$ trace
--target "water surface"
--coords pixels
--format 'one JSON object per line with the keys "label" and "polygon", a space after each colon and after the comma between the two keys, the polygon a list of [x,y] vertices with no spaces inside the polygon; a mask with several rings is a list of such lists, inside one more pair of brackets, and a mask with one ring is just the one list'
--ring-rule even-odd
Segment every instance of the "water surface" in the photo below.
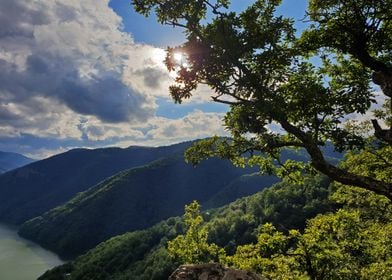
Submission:
{"label": "water surface", "polygon": [[32,280],[43,274],[47,270],[63,263],[55,254],[42,248],[34,243],[18,236],[16,229],[0,224],[0,280]]}

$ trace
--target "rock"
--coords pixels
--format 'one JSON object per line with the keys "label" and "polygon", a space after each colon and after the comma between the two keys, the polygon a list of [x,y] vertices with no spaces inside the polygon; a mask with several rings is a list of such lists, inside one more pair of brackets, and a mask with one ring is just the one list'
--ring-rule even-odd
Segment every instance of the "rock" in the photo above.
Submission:
{"label": "rock", "polygon": [[226,268],[219,264],[211,263],[213,264],[201,264],[183,265],[173,272],[173,273],[169,278],[169,280],[263,280],[266,278],[262,278],[251,272],[228,268]]}

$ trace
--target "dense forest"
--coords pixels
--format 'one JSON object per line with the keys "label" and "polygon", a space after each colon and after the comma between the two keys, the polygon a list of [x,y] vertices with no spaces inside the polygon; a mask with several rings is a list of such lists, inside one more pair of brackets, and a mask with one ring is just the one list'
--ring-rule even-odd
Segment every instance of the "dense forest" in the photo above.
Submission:
{"label": "dense forest", "polygon": [[126,149],[118,148],[84,149],[76,149],[44,159],[6,173],[0,176],[0,221],[4,223],[19,225],[28,220],[40,215],[49,210],[66,202],[78,193],[86,190],[105,179],[125,169],[140,166],[171,154],[181,153],[192,144],[189,142],[163,147],[142,147],[132,146]]}
{"label": "dense forest", "polygon": [[[171,150],[169,155],[140,166],[124,170],[89,188],[85,191],[77,194],[67,202],[25,222],[19,227],[19,234],[23,237],[31,240],[67,259],[76,257],[111,237],[130,231],[144,229],[172,216],[180,215],[184,205],[196,200],[203,204],[203,209],[214,208],[225,205],[241,197],[255,193],[279,181],[278,176],[260,174],[255,167],[240,168],[233,165],[230,161],[214,158],[202,162],[196,168],[185,162],[183,154],[189,143],[183,143],[172,146],[156,148],[145,148],[139,147],[137,150],[141,159],[131,158],[128,164],[144,160],[155,153],[151,151],[163,151],[163,155]],[[96,154],[104,153],[108,157],[121,156],[125,162],[130,149],[126,150],[117,149],[89,150],[92,155],[90,161],[100,159]],[[57,162],[51,162],[51,170],[58,173],[68,161],[69,153],[57,156]],[[306,161],[304,151],[285,150],[283,158],[298,161]],[[45,205],[51,205],[58,198],[64,199],[59,195],[68,189],[64,185],[47,193],[56,192],[56,196],[49,196]],[[338,161],[343,155],[335,152],[330,145],[325,151],[331,161]],[[93,165],[85,163],[92,172],[99,172],[102,163],[98,161]],[[52,180],[36,180],[37,184],[41,184],[50,187]],[[26,211],[27,207],[22,207],[16,212],[25,215],[32,215]],[[36,193],[31,197],[33,201],[41,201],[41,194]],[[11,177],[16,185],[21,182],[18,178]],[[76,182],[72,179],[69,184]],[[45,165],[39,162],[38,166]]]}
{"label": "dense forest", "polygon": [[[188,205],[183,219],[171,218],[149,229],[125,234],[108,240],[74,261],[45,273],[40,279],[85,279],[89,277],[96,279],[166,279],[177,265],[184,263],[220,262],[225,265],[254,271],[270,279],[390,279],[392,256],[391,230],[392,222],[392,203],[388,198],[357,187],[348,187],[335,182],[331,184],[329,178],[317,176],[304,178],[302,184],[292,184],[285,181],[254,195],[239,200],[221,208],[199,212],[199,206],[196,201]],[[357,168],[351,163],[360,160],[369,160],[369,155],[364,159],[362,154],[348,155],[342,166],[349,165],[349,169]],[[377,166],[369,166],[368,172],[373,172],[379,178],[391,180],[391,170],[377,170]]]}
{"label": "dense forest", "polygon": [[[261,225],[268,222],[272,223],[285,232],[293,228],[304,228],[307,219],[321,213],[332,211],[337,205],[327,200],[330,192],[329,179],[318,177],[307,179],[302,185],[294,185],[283,182],[256,194],[239,200],[218,209],[205,210],[203,214],[209,233],[209,242],[217,244],[232,254],[237,246],[257,241],[257,233]],[[170,256],[167,250],[167,242],[174,239],[177,235],[185,233],[186,229],[183,219],[177,218],[171,218],[146,230],[133,232],[118,236],[102,243],[92,250],[63,266],[54,269],[43,275],[40,279],[160,279],[166,279],[181,262]],[[69,274],[68,278],[63,275]]]}
{"label": "dense forest", "polygon": [[227,203],[245,195],[247,191],[252,194],[278,181],[277,177],[255,176],[250,175],[256,170],[236,168],[227,160],[213,159],[204,162],[195,169],[191,164],[186,164],[182,155],[182,153],[174,154],[142,166],[125,170],[96,185],[84,192],[80,193],[68,202],[24,223],[19,230],[20,235],[56,252],[66,258],[72,258],[85,252],[111,237],[130,231],[148,228],[156,223],[173,216],[180,215],[184,205],[195,199],[211,207]]}

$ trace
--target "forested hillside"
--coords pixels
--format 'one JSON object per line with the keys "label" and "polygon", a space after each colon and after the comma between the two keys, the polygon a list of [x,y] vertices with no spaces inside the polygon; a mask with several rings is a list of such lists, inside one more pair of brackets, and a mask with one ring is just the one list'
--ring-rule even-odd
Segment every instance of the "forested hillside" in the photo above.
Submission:
{"label": "forested hillside", "polygon": [[125,149],[117,148],[105,148],[92,150],[84,149],[77,149],[45,159],[7,173],[0,176],[0,221],[13,224],[20,224],[49,210],[67,201],[80,192],[84,191],[103,180],[125,169],[139,166],[169,155],[183,152],[191,143],[188,142],[165,147],[130,147]]}
{"label": "forested hillside", "polygon": [[[326,200],[329,193],[327,180],[320,178],[308,179],[304,184],[298,186],[285,183],[280,183],[257,194],[239,200],[216,210],[208,210],[203,214],[210,232],[209,240],[226,248],[227,252],[232,252],[237,245],[257,241],[257,230],[260,225],[266,222],[271,222],[285,231],[295,227],[304,228],[306,219],[313,217],[318,213],[322,213],[332,210],[333,206]],[[182,221],[178,218],[171,218],[146,230],[127,233],[108,240],[74,261],[61,267],[56,268],[44,275],[40,279],[138,279],[166,279],[179,263],[169,256],[166,249],[167,241],[173,239],[179,234],[183,234],[185,229]],[[63,275],[71,273],[67,278]]]}
{"label": "forested hillside", "polygon": [[[143,166],[133,168],[119,173],[91,188],[77,195],[68,202],[24,223],[19,232],[22,236],[54,251],[64,257],[71,258],[79,255],[111,237],[129,231],[146,228],[166,218],[180,214],[184,205],[195,199],[203,203],[203,209],[213,208],[224,205],[246,195],[252,194],[278,181],[277,176],[260,176],[257,168],[240,168],[235,166],[227,160],[212,158],[199,164],[196,168],[184,161],[182,145],[173,147],[171,155],[152,162]],[[303,151],[285,150],[282,157],[300,161],[305,159]],[[328,146],[325,151],[330,160],[336,161],[341,154],[333,152],[332,146]],[[149,149],[145,148],[149,156]]]}
{"label": "forested hillside", "polygon": [[[185,163],[182,153],[152,162],[147,165],[123,171],[84,192],[79,194],[69,202],[23,224],[19,232],[24,237],[32,240],[54,251],[67,258],[76,256],[80,254],[113,236],[139,229],[144,229],[172,216],[181,215],[184,205],[189,203],[193,200],[197,200],[203,203],[211,199],[217,194],[221,197],[220,201],[230,202],[246,194],[241,189],[248,181],[242,182],[241,176],[252,170],[248,169],[236,168],[228,160],[212,159],[204,162],[195,168],[189,164]],[[248,189],[248,193],[253,193],[277,181],[276,177],[266,177],[258,176],[253,179],[253,187]],[[215,206],[214,202],[210,202],[209,207]]]}

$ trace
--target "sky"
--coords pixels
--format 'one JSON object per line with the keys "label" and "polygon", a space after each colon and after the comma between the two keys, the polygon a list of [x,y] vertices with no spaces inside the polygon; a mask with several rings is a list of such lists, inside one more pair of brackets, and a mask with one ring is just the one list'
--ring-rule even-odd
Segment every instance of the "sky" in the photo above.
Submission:
{"label": "sky", "polygon": [[[158,24],[154,18],[146,18],[134,12],[128,0],[84,0],[51,1],[0,0],[0,151],[15,152],[39,159],[79,147],[92,148],[111,146],[127,147],[131,145],[148,146],[157,146],[216,135],[228,135],[221,123],[227,109],[225,105],[213,103],[210,99],[210,89],[199,88],[193,99],[180,105],[174,104],[169,95],[168,88],[172,80],[163,63],[165,47],[178,45],[185,40],[181,30]],[[303,26],[301,21],[306,5],[306,0],[285,0],[278,12],[294,18],[300,30]],[[253,2],[249,0],[233,0],[232,9],[240,11]]]}

